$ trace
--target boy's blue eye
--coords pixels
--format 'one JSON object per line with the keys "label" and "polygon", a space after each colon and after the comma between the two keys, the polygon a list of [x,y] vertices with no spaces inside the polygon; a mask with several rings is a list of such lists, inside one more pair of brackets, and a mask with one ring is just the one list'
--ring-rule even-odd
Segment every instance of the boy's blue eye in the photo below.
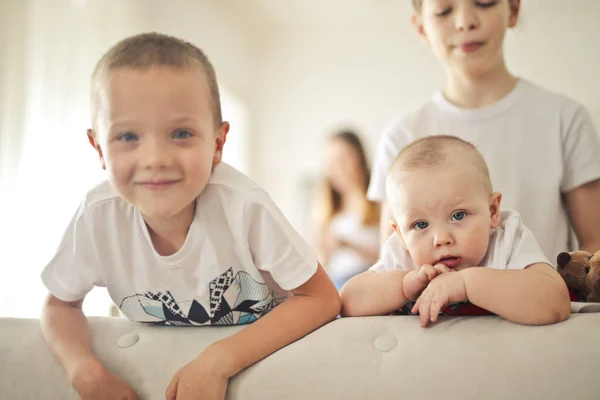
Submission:
{"label": "boy's blue eye", "polygon": [[429,225],[426,221],[417,221],[413,226],[414,228],[418,230],[422,230],[426,229]]}
{"label": "boy's blue eye", "polygon": [[464,211],[458,211],[452,214],[452,220],[459,221],[464,219],[467,215],[468,214]]}
{"label": "boy's blue eye", "polygon": [[174,132],[172,136],[175,139],[185,139],[193,135],[192,134],[192,133],[186,130],[181,129]]}
{"label": "boy's blue eye", "polygon": [[137,135],[134,134],[130,132],[128,132],[121,134],[117,139],[121,141],[128,142],[134,141],[138,139]]}

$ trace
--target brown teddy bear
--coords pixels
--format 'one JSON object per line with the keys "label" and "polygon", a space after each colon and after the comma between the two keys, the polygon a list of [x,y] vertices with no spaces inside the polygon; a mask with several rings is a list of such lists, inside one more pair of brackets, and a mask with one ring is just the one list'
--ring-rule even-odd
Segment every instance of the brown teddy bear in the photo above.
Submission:
{"label": "brown teddy bear", "polygon": [[600,250],[593,254],[585,251],[575,251],[570,253],[562,252],[557,257],[557,272],[562,276],[571,292],[575,294],[576,298],[572,301],[596,302],[600,302]]}

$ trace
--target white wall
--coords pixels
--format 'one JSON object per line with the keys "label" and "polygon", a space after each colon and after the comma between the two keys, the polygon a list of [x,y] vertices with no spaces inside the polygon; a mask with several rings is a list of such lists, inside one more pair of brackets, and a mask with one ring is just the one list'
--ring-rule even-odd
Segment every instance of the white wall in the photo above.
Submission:
{"label": "white wall", "polygon": [[[40,280],[41,270],[54,253],[64,228],[75,211],[85,190],[104,177],[97,158],[88,143],[85,131],[90,124],[89,111],[89,78],[96,61],[113,41],[142,29],[145,19],[141,0],[108,3],[96,1],[68,0],[31,0],[15,1],[5,0],[0,12],[11,23],[2,25],[4,36],[0,42],[3,67],[1,81],[0,137],[9,140],[2,140],[2,183],[6,191],[0,186],[0,315],[25,316],[38,316],[46,291]],[[112,21],[114,27],[107,29],[105,21]],[[4,120],[2,112],[10,116]],[[94,301],[86,302],[85,309]]]}
{"label": "white wall", "polygon": [[[256,179],[265,186],[296,227],[307,236],[310,226],[301,189],[304,178],[319,172],[322,142],[332,128],[344,123],[353,124],[365,134],[369,150],[373,152],[382,129],[391,118],[424,100],[444,82],[444,74],[435,58],[416,36],[409,21],[411,10],[407,0],[395,18],[382,18],[378,24],[337,24],[333,21],[328,27],[295,26],[272,33],[261,54],[259,82],[262,95],[259,113],[254,115],[260,128],[253,149]],[[596,125],[600,130],[600,80],[596,78],[600,65],[600,23],[600,3],[596,0],[578,0],[576,5],[562,1],[542,0],[524,0],[520,26],[509,34],[506,45],[508,64],[513,72],[549,88],[563,92],[584,103],[592,113]]]}

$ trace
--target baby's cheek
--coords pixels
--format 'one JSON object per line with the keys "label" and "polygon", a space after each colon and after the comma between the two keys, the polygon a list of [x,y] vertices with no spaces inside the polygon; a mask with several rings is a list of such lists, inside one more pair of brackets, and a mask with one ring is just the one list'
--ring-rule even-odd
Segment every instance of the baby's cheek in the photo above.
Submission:
{"label": "baby's cheek", "polygon": [[471,243],[472,249],[471,247],[470,252],[474,258],[474,263],[480,263],[484,259],[488,249],[489,243],[489,239],[483,236],[479,236],[477,240],[473,240]]}

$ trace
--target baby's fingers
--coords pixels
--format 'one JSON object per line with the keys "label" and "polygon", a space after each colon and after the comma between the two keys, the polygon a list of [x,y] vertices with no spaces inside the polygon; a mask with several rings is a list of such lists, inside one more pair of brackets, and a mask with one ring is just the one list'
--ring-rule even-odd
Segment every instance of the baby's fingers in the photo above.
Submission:
{"label": "baby's fingers", "polygon": [[421,327],[426,327],[429,321],[430,309],[430,295],[424,292],[419,298],[417,302],[411,311],[414,313],[419,312],[420,316]]}
{"label": "baby's fingers", "polygon": [[419,271],[419,275],[421,276],[425,276],[426,277],[428,281],[430,281],[437,276],[438,272],[438,271],[435,270],[433,266],[429,265],[423,265]]}
{"label": "baby's fingers", "polygon": [[434,297],[431,302],[431,322],[436,322],[438,319],[439,314],[442,308],[446,305],[444,301],[438,296],[434,296]]}
{"label": "baby's fingers", "polygon": [[433,267],[437,273],[441,274],[451,272],[455,272],[455,270],[451,268],[450,268],[444,264],[440,263],[438,263]]}

